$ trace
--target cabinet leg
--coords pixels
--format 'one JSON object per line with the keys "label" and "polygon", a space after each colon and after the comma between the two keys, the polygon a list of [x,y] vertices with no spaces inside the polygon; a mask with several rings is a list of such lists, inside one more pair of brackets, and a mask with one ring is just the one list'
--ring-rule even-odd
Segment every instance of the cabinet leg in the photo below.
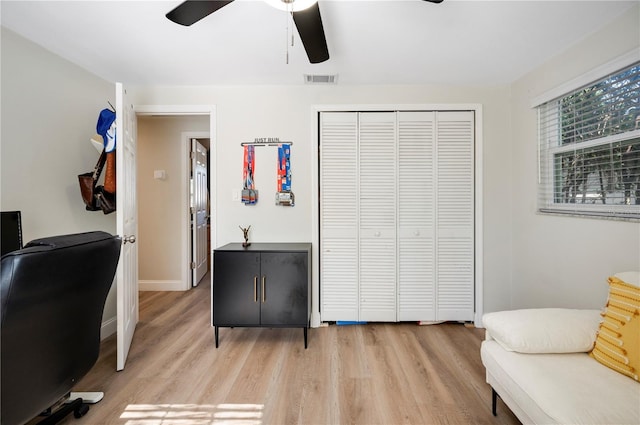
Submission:
{"label": "cabinet leg", "polygon": [[303,328],[304,332],[304,346],[306,350],[308,346],[308,328],[306,327]]}
{"label": "cabinet leg", "polygon": [[214,330],[215,336],[215,347],[218,348],[219,329],[218,326],[215,326],[215,332]]}

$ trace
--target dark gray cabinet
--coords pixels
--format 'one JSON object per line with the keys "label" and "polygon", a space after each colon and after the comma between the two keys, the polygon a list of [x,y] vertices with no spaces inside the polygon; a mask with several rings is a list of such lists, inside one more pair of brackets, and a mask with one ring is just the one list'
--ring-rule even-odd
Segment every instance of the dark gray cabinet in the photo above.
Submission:
{"label": "dark gray cabinet", "polygon": [[305,348],[307,348],[307,334],[310,321],[310,280],[311,243],[253,243],[246,248],[237,242],[220,247],[214,251],[213,284],[213,323],[215,330],[215,343],[218,348],[219,334],[219,327],[303,327]]}

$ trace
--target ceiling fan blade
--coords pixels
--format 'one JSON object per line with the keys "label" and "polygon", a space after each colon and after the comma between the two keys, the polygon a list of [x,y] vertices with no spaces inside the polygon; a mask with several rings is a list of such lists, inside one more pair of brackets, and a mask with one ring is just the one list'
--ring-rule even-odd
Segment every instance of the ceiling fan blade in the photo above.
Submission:
{"label": "ceiling fan blade", "polygon": [[426,1],[433,3],[441,3],[445,0],[423,0]]}
{"label": "ceiling fan blade", "polygon": [[308,57],[311,63],[318,63],[323,62],[329,59],[329,54],[318,3],[314,3],[311,7],[300,11],[292,12],[294,21]]}
{"label": "ceiling fan blade", "polygon": [[189,26],[204,18],[214,12],[233,1],[234,0],[186,0],[165,15],[170,20],[180,25]]}

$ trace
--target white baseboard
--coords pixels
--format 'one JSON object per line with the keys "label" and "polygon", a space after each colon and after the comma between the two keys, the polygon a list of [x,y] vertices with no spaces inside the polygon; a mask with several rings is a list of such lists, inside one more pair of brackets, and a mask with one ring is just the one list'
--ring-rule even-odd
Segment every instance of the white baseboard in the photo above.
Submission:
{"label": "white baseboard", "polygon": [[117,329],[117,317],[115,316],[111,318],[110,318],[103,322],[102,323],[100,333],[100,339],[103,340],[113,334],[116,333]]}
{"label": "white baseboard", "polygon": [[138,287],[139,291],[183,291],[187,290],[186,286],[184,282],[180,280],[138,280]]}

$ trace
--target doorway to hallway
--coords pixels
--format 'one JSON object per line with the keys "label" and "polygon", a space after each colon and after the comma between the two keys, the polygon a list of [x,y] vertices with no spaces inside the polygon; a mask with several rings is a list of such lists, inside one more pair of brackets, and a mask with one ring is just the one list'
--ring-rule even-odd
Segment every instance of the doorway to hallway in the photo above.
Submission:
{"label": "doorway to hallway", "polygon": [[[182,291],[190,289],[201,280],[209,268],[209,243],[212,230],[209,224],[211,191],[209,182],[210,132],[210,115],[149,115],[139,114],[137,118],[138,124],[138,149],[137,174],[139,233],[139,291]],[[200,168],[194,171],[191,156],[192,139],[200,140],[201,148]],[[205,242],[199,244],[194,236]],[[199,181],[193,178],[199,174]],[[201,223],[198,227],[198,216]]]}

